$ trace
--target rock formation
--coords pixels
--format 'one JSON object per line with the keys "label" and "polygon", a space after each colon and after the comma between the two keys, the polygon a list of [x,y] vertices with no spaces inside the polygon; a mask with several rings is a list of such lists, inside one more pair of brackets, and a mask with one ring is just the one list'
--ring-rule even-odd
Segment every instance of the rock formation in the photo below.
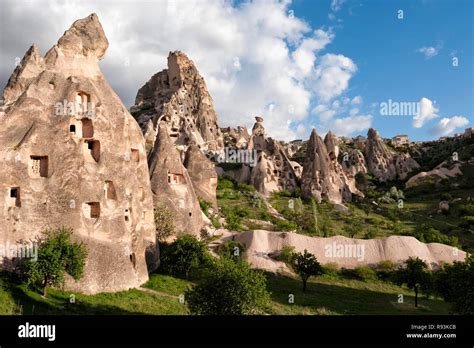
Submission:
{"label": "rock formation", "polygon": [[[288,158],[284,148],[277,140],[267,137],[263,123],[263,117],[256,117],[256,122],[253,127],[249,141],[247,151],[257,157],[257,160],[253,167],[251,164],[243,164],[241,172],[238,178],[239,182],[247,182],[253,185],[258,191],[264,195],[268,195],[272,192],[286,190],[292,192],[297,188],[298,182],[298,173],[299,165],[292,163]],[[295,172],[294,166],[297,167]]]}
{"label": "rock formation", "polygon": [[151,120],[155,129],[160,121],[164,121],[168,128],[168,132],[174,143],[178,145],[186,145],[194,143],[204,150],[218,150],[222,148],[223,144],[222,134],[217,124],[217,116],[214,110],[212,98],[208,92],[205,81],[199,73],[194,64],[184,53],[178,51],[168,54],[168,68],[156,74],[138,91],[134,106],[130,109],[145,134],[149,126],[147,122]]}
{"label": "rock formation", "polygon": [[[373,266],[382,261],[389,260],[396,264],[400,264],[410,257],[418,257],[425,261],[430,268],[436,268],[442,263],[457,261],[463,262],[467,253],[451,246],[438,243],[423,243],[410,236],[391,236],[381,239],[356,239],[339,236],[335,236],[327,238],[307,236],[289,232],[272,232],[261,230],[254,230],[240,233],[225,237],[243,244],[246,250],[244,257],[253,267],[272,272],[283,270],[289,271],[283,262],[277,261],[270,256],[280,251],[285,246],[294,247],[296,252],[302,252],[306,249],[317,257],[322,264],[332,263],[345,268],[354,268],[364,265]],[[341,256],[337,254],[342,248],[343,252]]]}
{"label": "rock formation", "polygon": [[216,197],[217,181],[217,175],[214,164],[206,157],[196,145],[190,145],[187,150],[185,156],[184,165],[188,172],[194,189],[198,197],[200,197],[211,203],[216,212],[217,210],[217,201]]}
{"label": "rock formation", "polygon": [[247,148],[250,137],[248,133],[247,128],[239,126],[240,127],[234,128],[229,127],[225,128],[221,128],[221,133],[222,131],[225,146],[237,149],[243,149]]}
{"label": "rock formation", "polygon": [[355,179],[347,177],[337,159],[339,150],[335,136],[330,132],[326,135],[324,143],[314,128],[308,143],[301,179],[302,195],[306,197],[314,197],[319,201],[326,199],[333,203],[340,203],[352,200],[352,194],[363,195],[355,188]]}
{"label": "rock formation", "polygon": [[368,172],[365,159],[363,154],[360,150],[356,149],[348,149],[347,153],[343,153],[343,158],[341,164],[344,170],[348,176],[354,176],[358,173],[362,173],[364,174]]}
{"label": "rock formation", "polygon": [[405,179],[409,172],[419,167],[419,164],[406,153],[397,154],[391,152],[383,141],[378,133],[374,128],[369,128],[365,150],[367,165],[370,172],[379,180],[383,182],[398,179]]}
{"label": "rock formation", "polygon": [[[156,142],[153,150],[150,154],[149,161],[149,165],[151,177],[151,187],[153,194],[155,205],[163,204],[173,211],[175,216],[174,223],[177,232],[198,235],[204,224],[203,218],[199,203],[190,177],[182,162],[182,155],[175,147],[171,138],[168,133],[168,125],[164,122],[160,122],[158,125]],[[194,159],[189,159],[189,157],[193,157],[190,152],[187,163],[191,162],[193,170],[197,169],[197,164]],[[197,182],[201,182],[196,172],[194,177],[198,177]],[[203,185],[199,187],[204,190],[208,188]]]}
{"label": "rock formation", "polygon": [[143,136],[139,127],[102,75],[98,63],[107,50],[108,43],[97,16],[93,14],[75,22],[42,59],[34,44],[15,70],[4,91],[5,115],[0,120],[0,189],[3,197],[0,202],[0,244],[15,243],[21,240],[32,240],[45,229],[66,226],[74,229],[73,237],[86,243],[88,250],[84,276],[78,283],[67,281],[66,288],[87,293],[123,290],[138,286],[148,280],[147,257],[150,270],[156,268],[158,259],[153,214],[153,205]]}

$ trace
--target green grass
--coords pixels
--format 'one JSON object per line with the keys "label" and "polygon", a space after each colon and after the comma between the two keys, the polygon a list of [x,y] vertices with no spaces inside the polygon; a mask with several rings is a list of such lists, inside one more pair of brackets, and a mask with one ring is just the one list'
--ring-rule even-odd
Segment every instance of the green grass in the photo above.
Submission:
{"label": "green grass", "polygon": [[[450,314],[450,305],[439,299],[420,297],[418,309],[414,307],[414,295],[412,291],[389,283],[377,280],[364,281],[335,276],[325,276],[310,279],[306,293],[302,293],[302,285],[299,279],[283,275],[276,275],[267,273],[267,287],[271,294],[272,301],[268,310],[268,314],[289,315],[314,314],[325,315],[353,315],[370,314],[379,315]],[[150,279],[143,287],[153,290],[160,294],[150,293],[135,289],[114,293],[103,293],[90,296],[75,293],[77,303],[70,303],[70,293],[54,289],[49,289],[47,298],[43,298],[39,292],[28,289],[22,284],[18,284],[9,274],[2,272],[0,276],[0,314],[5,315],[18,314],[75,315],[183,315],[189,314],[185,304],[180,303],[178,298],[193,282],[161,274],[151,274]],[[404,294],[404,303],[398,303],[398,294]],[[294,305],[288,302],[290,294],[294,295]]]}
{"label": "green grass", "polygon": [[[269,292],[271,290],[272,304],[271,313],[281,315],[317,314],[324,315],[412,315],[435,314],[450,314],[450,305],[439,299],[419,297],[419,305],[417,309],[414,305],[414,292],[380,280],[362,281],[351,279],[341,279],[324,276],[319,278],[310,278],[306,293],[302,292],[302,284],[300,280],[292,277],[267,274]],[[405,303],[398,303],[399,294],[403,295]],[[290,305],[289,300],[290,294],[294,295],[294,303]]]}
{"label": "green grass", "polygon": [[[25,314],[60,315],[129,315],[148,314],[173,315],[188,314],[186,306],[180,303],[177,298],[169,296],[160,296],[135,289],[113,293],[103,293],[95,295],[86,295],[53,289],[48,289],[47,299],[38,292],[27,288],[24,284],[20,284],[8,274],[0,272],[0,278],[3,285],[0,289],[0,314]],[[75,303],[70,303],[70,295],[75,295]],[[169,292],[171,296],[176,288],[174,284]],[[160,283],[154,279],[159,275],[152,275],[152,281]]]}

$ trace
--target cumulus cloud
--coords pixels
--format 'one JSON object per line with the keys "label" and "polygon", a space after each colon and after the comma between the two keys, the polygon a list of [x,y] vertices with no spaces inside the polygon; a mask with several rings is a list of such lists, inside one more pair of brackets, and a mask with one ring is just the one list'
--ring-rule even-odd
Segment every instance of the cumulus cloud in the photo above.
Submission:
{"label": "cumulus cloud", "polygon": [[338,12],[342,7],[342,5],[347,1],[345,0],[332,0],[331,3],[331,10],[335,12]]}
{"label": "cumulus cloud", "polygon": [[349,80],[357,70],[357,67],[353,61],[349,58],[339,54],[339,55],[329,53],[322,56],[319,62],[316,66],[315,73],[315,77],[313,83],[314,93],[324,101],[327,101],[339,95],[347,89],[349,84]]}
{"label": "cumulus cloud", "polygon": [[426,47],[422,47],[416,50],[417,52],[421,53],[426,57],[424,58],[429,59],[435,56],[439,53],[440,47],[435,47],[430,46]]}
{"label": "cumulus cloud", "polygon": [[438,109],[434,106],[432,101],[424,96],[420,101],[418,110],[417,114],[413,117],[413,121],[412,123],[414,128],[421,128],[427,122],[434,118],[438,117]]}
{"label": "cumulus cloud", "polygon": [[462,116],[454,116],[450,118],[444,118],[439,121],[431,130],[431,134],[438,136],[445,136],[450,134],[454,132],[458,128],[463,127],[469,124],[469,120]]}
{"label": "cumulus cloud", "polygon": [[361,132],[371,127],[372,121],[372,115],[355,115],[347,117],[341,118],[333,120],[332,125],[332,129],[336,135],[344,135],[346,136],[354,134],[356,132]]}
{"label": "cumulus cloud", "polygon": [[[0,78],[4,86],[14,68],[17,57],[22,57],[32,42],[37,42],[43,55],[76,19],[84,17],[93,12],[98,14],[110,44],[106,57],[100,64],[106,78],[127,106],[133,105],[136,92],[152,75],[166,67],[166,58],[170,50],[180,50],[186,53],[195,63],[206,81],[217,111],[220,125],[225,126],[243,125],[249,127],[253,124],[253,115],[263,114],[268,132],[271,136],[288,140],[295,135],[292,127],[308,117],[313,103],[318,99],[328,100],[337,96],[346,90],[350,79],[357,68],[351,59],[342,55],[326,54],[321,56],[320,52],[334,39],[334,34],[329,30],[314,28],[296,15],[288,15],[290,0],[259,1],[238,3],[226,0],[190,1],[186,0],[166,1],[140,1],[138,6],[134,1],[121,1],[117,2],[84,0],[80,2],[30,2],[25,7],[22,1],[6,0],[0,3],[2,29]],[[340,9],[341,1],[334,1],[334,8]],[[270,114],[267,107],[270,103],[274,105]]]}

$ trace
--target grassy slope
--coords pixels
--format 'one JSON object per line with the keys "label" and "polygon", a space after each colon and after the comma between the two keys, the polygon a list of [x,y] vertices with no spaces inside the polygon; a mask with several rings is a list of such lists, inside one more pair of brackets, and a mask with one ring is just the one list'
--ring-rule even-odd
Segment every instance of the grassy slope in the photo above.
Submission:
{"label": "grassy slope", "polygon": [[[397,314],[449,314],[449,305],[438,299],[421,298],[419,308],[415,308],[413,293],[406,289],[380,281],[363,281],[325,276],[317,279],[311,279],[306,293],[302,293],[300,280],[290,277],[267,274],[268,289],[271,293],[272,302],[268,313],[275,314],[376,314],[380,315]],[[157,315],[178,314],[188,314],[186,306],[180,303],[177,297],[183,293],[186,288],[192,286],[192,282],[160,274],[152,274],[150,280],[144,287],[164,294],[161,295],[141,291],[137,289],[110,294],[106,293],[91,296],[76,294],[76,304],[69,303],[70,293],[51,289],[46,300],[40,294],[15,283],[4,273],[0,273],[0,314],[19,314],[21,304],[23,314],[61,314],[72,315],[153,314]],[[295,304],[288,304],[288,295],[292,293],[295,297]],[[405,303],[401,304],[397,302],[398,294],[404,294]]]}

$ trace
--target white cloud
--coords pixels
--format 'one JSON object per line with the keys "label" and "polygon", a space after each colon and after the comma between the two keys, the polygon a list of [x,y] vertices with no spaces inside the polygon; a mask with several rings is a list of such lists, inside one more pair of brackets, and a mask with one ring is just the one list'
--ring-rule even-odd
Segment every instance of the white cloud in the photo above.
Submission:
{"label": "white cloud", "polygon": [[[42,53],[46,52],[75,20],[94,12],[98,14],[110,44],[106,57],[99,63],[106,78],[128,107],[132,105],[138,90],[152,75],[166,67],[166,58],[169,51],[180,50],[186,53],[195,63],[206,81],[217,111],[220,126],[253,125],[253,115],[263,114],[268,133],[274,137],[289,140],[295,135],[287,121],[298,122],[307,118],[312,102],[317,98],[328,100],[340,94],[348,88],[349,81],[357,68],[350,58],[341,55],[327,54],[320,56],[318,52],[325,48],[334,38],[332,31],[313,28],[298,16],[288,16],[289,0],[244,2],[239,4],[226,0],[191,1],[187,0],[165,1],[141,1],[139,7],[134,1],[121,1],[117,2],[84,0],[80,2],[29,2],[27,7],[21,1],[7,0],[1,2],[2,22],[2,37],[0,57],[3,63],[0,68],[0,79],[6,82],[14,67],[15,57],[22,57],[32,42],[37,42]],[[270,103],[275,104],[270,116],[266,108]],[[343,1],[333,1],[335,8],[339,9]],[[290,104],[294,113],[288,112]]]}
{"label": "white cloud", "polygon": [[440,120],[438,124],[437,124],[431,129],[431,133],[437,136],[443,136],[448,135],[454,132],[456,128],[464,127],[465,126],[469,124],[469,120],[466,118],[462,116],[454,116],[450,118],[444,118]]}
{"label": "white cloud", "polygon": [[359,109],[358,108],[354,108],[350,110],[350,115],[353,116],[358,114],[359,113]]}
{"label": "white cloud", "polygon": [[331,10],[335,12],[339,11],[344,3],[347,1],[345,0],[332,0],[331,3]]}
{"label": "white cloud", "polygon": [[354,134],[356,132],[360,132],[365,130],[371,127],[372,121],[372,115],[355,115],[347,117],[336,119],[332,121],[332,129],[335,134],[340,135],[345,135],[345,136]]}
{"label": "white cloud", "polygon": [[315,74],[315,78],[313,84],[315,94],[320,97],[323,101],[327,101],[339,95],[347,89],[349,84],[350,79],[356,71],[357,67],[351,59],[342,55],[328,54],[324,54],[316,65]]}
{"label": "white cloud", "polygon": [[437,113],[438,113],[439,109],[434,106],[432,101],[429,99],[424,97],[420,100],[419,104],[419,108],[418,112],[413,118],[413,127],[416,128],[422,128],[425,123],[434,118],[438,117]]}
{"label": "white cloud", "polygon": [[438,54],[441,47],[435,47],[437,48],[430,46],[426,47],[422,47],[416,50],[417,52],[421,53],[426,57],[424,58],[429,59],[437,55]]}
{"label": "white cloud", "polygon": [[351,104],[356,105],[358,105],[362,103],[362,97],[359,95],[355,97],[351,100]]}

